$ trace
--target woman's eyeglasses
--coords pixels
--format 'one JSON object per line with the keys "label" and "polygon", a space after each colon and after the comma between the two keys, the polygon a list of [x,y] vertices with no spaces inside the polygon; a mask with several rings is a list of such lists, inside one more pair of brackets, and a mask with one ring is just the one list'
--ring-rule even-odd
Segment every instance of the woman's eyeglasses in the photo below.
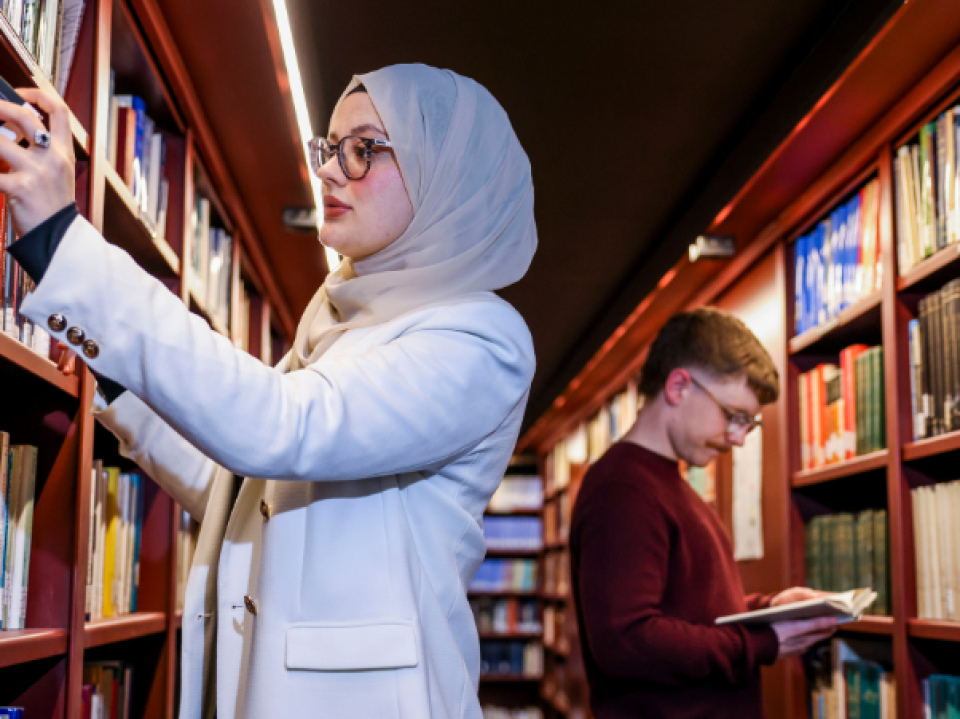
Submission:
{"label": "woman's eyeglasses", "polygon": [[691,375],[690,378],[692,383],[709,397],[717,406],[721,411],[727,423],[727,434],[734,434],[741,432],[747,434],[757,427],[761,426],[761,420],[741,410],[735,410],[723,404],[707,389]]}
{"label": "woman's eyeglasses", "polygon": [[341,169],[346,177],[350,180],[362,180],[370,170],[372,157],[376,151],[392,149],[392,144],[387,141],[356,136],[346,136],[339,143],[333,144],[323,137],[312,139],[309,144],[311,171],[318,176],[320,169],[325,165],[336,155]]}

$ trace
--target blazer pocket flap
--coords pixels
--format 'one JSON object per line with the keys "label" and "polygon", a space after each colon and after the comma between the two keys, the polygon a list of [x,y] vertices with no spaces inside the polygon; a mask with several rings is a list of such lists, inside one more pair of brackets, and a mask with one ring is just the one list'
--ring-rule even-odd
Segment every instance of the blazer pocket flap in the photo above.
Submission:
{"label": "blazer pocket flap", "polygon": [[380,670],[415,667],[418,663],[417,643],[413,626],[407,623],[397,622],[365,625],[297,625],[288,627],[286,631],[286,668],[293,669],[325,671]]}

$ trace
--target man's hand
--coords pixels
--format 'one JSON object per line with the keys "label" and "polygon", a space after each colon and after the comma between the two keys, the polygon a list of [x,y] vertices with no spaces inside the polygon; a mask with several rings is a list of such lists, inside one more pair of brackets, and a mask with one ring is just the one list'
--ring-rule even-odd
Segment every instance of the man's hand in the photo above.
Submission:
{"label": "man's hand", "polygon": [[801,654],[813,645],[828,638],[835,633],[838,625],[837,619],[833,617],[824,617],[814,619],[778,622],[771,625],[777,635],[779,642],[778,660],[791,656]]}
{"label": "man's hand", "polygon": [[778,594],[771,600],[770,606],[774,607],[826,596],[830,593],[803,587],[793,587]]}

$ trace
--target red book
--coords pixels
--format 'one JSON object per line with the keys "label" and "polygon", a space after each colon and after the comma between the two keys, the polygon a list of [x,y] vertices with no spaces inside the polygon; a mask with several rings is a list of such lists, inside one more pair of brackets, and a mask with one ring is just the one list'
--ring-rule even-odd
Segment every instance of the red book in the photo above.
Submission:
{"label": "red book", "polygon": [[118,125],[116,170],[132,193],[134,189],[134,164],[136,148],[136,113],[133,108],[121,107],[118,110]]}
{"label": "red book", "polygon": [[95,687],[93,684],[83,684],[81,692],[82,706],[81,715],[81,719],[92,719],[91,713],[92,711],[92,698]]}
{"label": "red book", "polygon": [[856,455],[856,434],[857,430],[856,413],[856,382],[855,361],[858,356],[869,348],[865,345],[851,345],[843,350],[840,355],[844,416],[844,459],[853,459]]}

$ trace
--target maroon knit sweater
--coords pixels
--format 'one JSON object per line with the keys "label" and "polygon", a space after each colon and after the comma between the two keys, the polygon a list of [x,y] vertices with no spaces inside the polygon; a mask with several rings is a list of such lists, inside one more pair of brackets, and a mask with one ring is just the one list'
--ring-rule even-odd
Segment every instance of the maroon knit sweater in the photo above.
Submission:
{"label": "maroon knit sweater", "polygon": [[716,515],[680,475],[677,463],[635,444],[622,442],[612,447],[586,474],[573,511],[570,542],[573,588],[585,667],[591,691],[591,706],[596,719],[761,719],[763,715],[759,666],[775,662],[779,641],[771,628],[716,627],[715,618],[767,606],[771,597],[745,596],[729,537]]}

